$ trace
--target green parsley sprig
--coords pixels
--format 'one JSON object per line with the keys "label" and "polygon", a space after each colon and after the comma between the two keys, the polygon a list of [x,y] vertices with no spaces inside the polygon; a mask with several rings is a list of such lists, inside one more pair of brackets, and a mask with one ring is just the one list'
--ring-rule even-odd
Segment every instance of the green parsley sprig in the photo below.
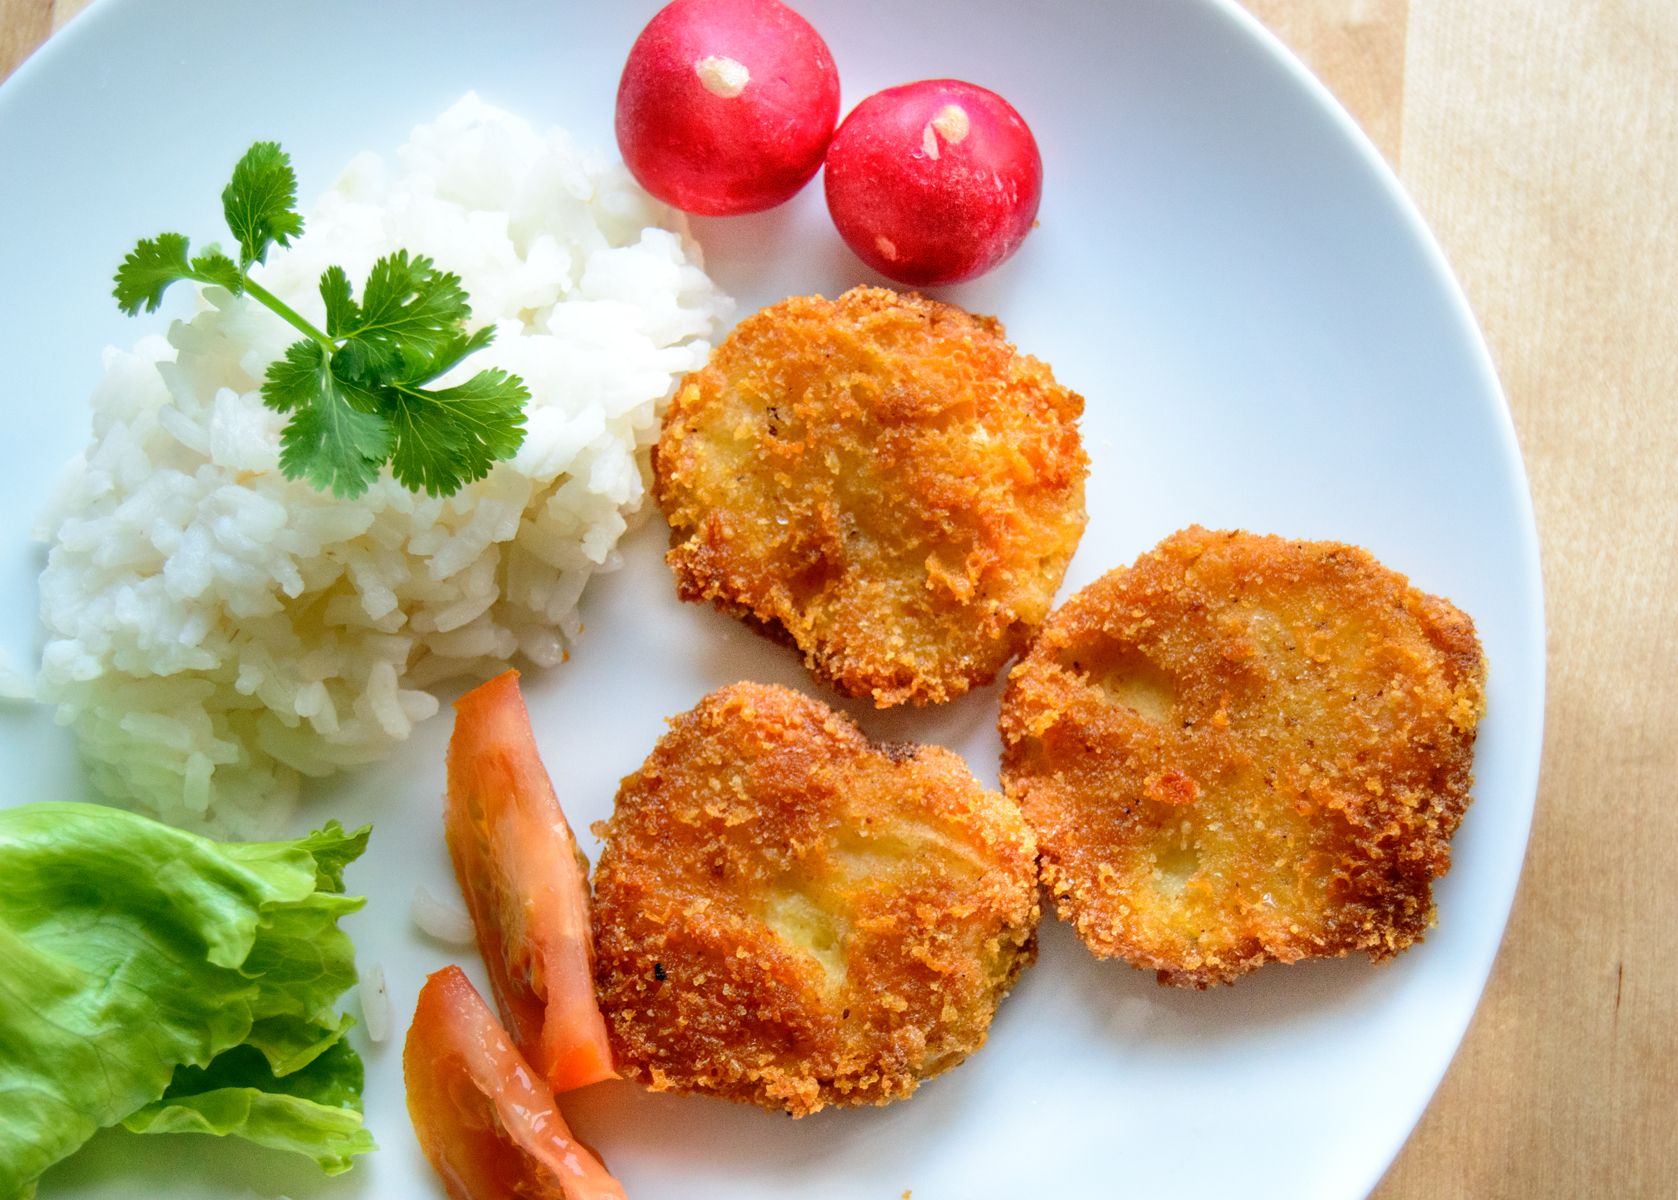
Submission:
{"label": "green parsley sprig", "polygon": [[128,315],[156,311],[168,286],[181,279],[216,285],[259,301],[304,335],[267,369],[261,395],[268,407],[291,416],[282,433],[280,467],[285,475],[347,499],[362,495],[388,461],[395,478],[412,491],[445,496],[486,475],[495,461],[512,457],[523,441],[527,390],[520,377],[492,367],[451,388],[427,387],[494,338],[493,327],[466,333],[471,310],[458,276],[437,270],[431,259],[399,250],[374,264],[357,302],[344,269],[331,265],[318,284],[325,307],[325,330],[319,329],[251,278],[250,269],[276,244],[285,247],[303,231],[290,159],[275,142],[256,142],[239,161],[222,196],[225,220],[240,249],[237,262],[214,245],[191,257],[188,238],[175,232],[140,241],[115,274],[114,297]]}

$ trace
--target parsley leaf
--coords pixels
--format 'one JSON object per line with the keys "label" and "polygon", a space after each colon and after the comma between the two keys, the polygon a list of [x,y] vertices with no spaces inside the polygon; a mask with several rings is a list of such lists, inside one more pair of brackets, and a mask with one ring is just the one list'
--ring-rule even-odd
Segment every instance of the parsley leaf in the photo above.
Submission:
{"label": "parsley leaf", "polygon": [[295,210],[296,180],[288,155],[274,142],[256,142],[240,159],[222,196],[225,219],[241,247],[241,268],[248,268],[251,263],[263,261],[272,242],[287,247],[291,238],[302,234],[304,220]]}
{"label": "parsley leaf", "polygon": [[114,294],[123,312],[156,311],[168,286],[182,278],[250,295],[305,335],[267,369],[260,393],[266,406],[290,416],[281,436],[280,468],[287,478],[303,480],[343,498],[361,495],[388,461],[396,480],[413,491],[445,496],[488,474],[495,462],[512,457],[523,442],[528,389],[518,377],[498,369],[482,370],[462,384],[436,389],[426,387],[494,340],[493,327],[466,332],[472,309],[457,275],[438,270],[430,258],[400,250],[375,262],[358,302],[346,271],[330,265],[318,281],[326,327],[320,330],[249,276],[274,243],[286,247],[304,228],[295,206],[296,182],[288,157],[275,142],[258,142],[241,158],[222,197],[226,220],[240,247],[239,262],[213,247],[190,259],[188,238],[175,232],[140,241],[116,272]]}

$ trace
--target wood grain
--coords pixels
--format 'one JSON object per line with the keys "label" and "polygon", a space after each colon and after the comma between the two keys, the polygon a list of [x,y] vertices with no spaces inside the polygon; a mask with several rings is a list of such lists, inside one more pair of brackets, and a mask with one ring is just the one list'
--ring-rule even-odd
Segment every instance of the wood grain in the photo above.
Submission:
{"label": "wood grain", "polygon": [[1678,8],[1667,2],[1535,5],[1519,0],[1415,8],[1408,35],[1403,175],[1460,276],[1498,362],[1531,478],[1544,559],[1550,641],[1546,744],[1537,817],[1517,906],[1487,996],[1445,1085],[1388,1180],[1381,1197],[1678,1197],[1678,955],[1671,932],[1678,921],[1678,805],[1674,805],[1678,709],[1678,511],[1670,482],[1678,460],[1678,244],[1670,201],[1678,185]]}
{"label": "wood grain", "polygon": [[[1521,891],[1486,998],[1439,1094],[1375,1195],[1378,1200],[1672,1198],[1678,1190],[1678,891],[1669,880],[1678,860],[1678,511],[1669,480],[1678,466],[1678,242],[1671,201],[1678,188],[1678,6],[1667,0],[1472,0],[1246,0],[1345,102],[1406,181],[1461,279],[1497,359],[1530,473],[1541,537],[1550,631],[1548,720],[1539,805]],[[87,0],[0,0],[0,77]]]}
{"label": "wood grain", "polygon": [[53,30],[51,0],[0,0],[0,79],[7,77]]}
{"label": "wood grain", "polygon": [[1317,74],[1392,164],[1399,165],[1402,142],[1405,55],[1409,0],[1245,0],[1246,6]]}
{"label": "wood grain", "polygon": [[[1614,4],[1401,4],[1375,0],[1249,0],[1250,8],[1306,59],[1396,164],[1462,281],[1499,365],[1531,479],[1542,544],[1550,634],[1547,730],[1539,803],[1522,885],[1496,969],[1466,1041],[1428,1112],[1375,1195],[1379,1199],[1678,1197],[1678,953],[1668,932],[1678,920],[1678,892],[1668,880],[1677,858],[1678,698],[1678,511],[1670,482],[1678,463],[1678,238],[1669,200],[1678,186],[1678,8],[1659,0]],[[1401,46],[1402,65],[1381,61]]]}
{"label": "wood grain", "polygon": [[92,0],[0,0],[0,80],[4,80],[52,33],[62,28],[69,20],[89,6]]}

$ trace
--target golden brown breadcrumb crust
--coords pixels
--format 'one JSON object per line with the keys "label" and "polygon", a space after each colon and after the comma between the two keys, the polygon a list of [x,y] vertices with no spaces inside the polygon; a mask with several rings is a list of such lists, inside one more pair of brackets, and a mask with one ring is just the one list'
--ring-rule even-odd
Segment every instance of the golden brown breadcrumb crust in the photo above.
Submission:
{"label": "golden brown breadcrumb crust", "polygon": [[709,1093],[802,1116],[830,1105],[882,1104],[903,1096],[982,1046],[996,1006],[1034,954],[1038,899],[1035,843],[1014,804],[978,784],[959,757],[935,746],[872,746],[849,719],[786,688],[742,683],[720,689],[676,719],[641,769],[621,785],[594,880],[598,992],[619,1070],[657,1090]]}
{"label": "golden brown breadcrumb crust", "polygon": [[1360,950],[1381,961],[1420,939],[1435,917],[1430,884],[1450,867],[1450,840],[1468,804],[1473,743],[1483,707],[1484,662],[1471,620],[1446,600],[1424,594],[1358,547],[1193,528],[1172,535],[1129,568],[1116,569],[1073,596],[1049,621],[1008,682],[999,725],[1004,743],[1003,782],[1039,835],[1044,882],[1091,951],[1157,970],[1161,983],[1200,987],[1229,981],[1262,965]]}
{"label": "golden brown breadcrumb crust", "polygon": [[801,650],[809,669],[847,696],[871,696],[877,705],[940,703],[992,680],[1043,620],[1083,530],[1086,462],[1077,427],[1083,398],[1056,383],[1047,364],[1016,352],[997,321],[917,296],[861,286],[834,300],[792,297],[741,322],[701,370],[685,378],[668,410],[653,458],[656,494],[672,529],[669,561],[683,600],[708,601]]}

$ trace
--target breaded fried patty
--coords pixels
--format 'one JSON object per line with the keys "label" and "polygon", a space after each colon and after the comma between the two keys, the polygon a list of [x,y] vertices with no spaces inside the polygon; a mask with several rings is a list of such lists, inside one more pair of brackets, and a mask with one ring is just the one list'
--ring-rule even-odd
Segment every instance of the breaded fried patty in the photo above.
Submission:
{"label": "breaded fried patty", "polygon": [[1043,620],[1085,525],[1084,486],[1087,464],[1077,429],[1083,399],[1056,383],[1048,366],[1013,349],[998,322],[949,305],[880,288],[856,288],[832,302],[819,297],[790,298],[741,322],[702,370],[686,378],[668,410],[654,460],[656,494],[673,532],[668,558],[683,600],[708,601],[801,650],[809,669],[845,695],[870,697],[879,705],[939,703],[992,680]]}
{"label": "breaded fried patty", "polygon": [[982,1046],[996,1006],[1034,954],[1038,909],[1034,840],[1013,803],[980,785],[956,754],[928,746],[873,746],[848,718],[786,688],[741,683],[717,690],[671,725],[645,764],[621,785],[594,881],[598,992],[619,1070],[657,1090],[709,1093],[802,1116],[830,1105],[882,1104],[902,1097]]}
{"label": "breaded fried patty", "polygon": [[1012,671],[1002,707],[1003,783],[1039,835],[1044,882],[1091,951],[1157,970],[1161,983],[1201,987],[1233,979],[1268,962],[1360,952],[1385,960],[1420,939],[1435,917],[1430,884],[1450,866],[1450,841],[1468,802],[1473,741],[1483,706],[1484,663],[1471,620],[1447,601],[1421,593],[1356,546],[1195,529],[1174,534],[1130,567],[1114,570],[1077,594],[1050,618],[1028,656]]}

